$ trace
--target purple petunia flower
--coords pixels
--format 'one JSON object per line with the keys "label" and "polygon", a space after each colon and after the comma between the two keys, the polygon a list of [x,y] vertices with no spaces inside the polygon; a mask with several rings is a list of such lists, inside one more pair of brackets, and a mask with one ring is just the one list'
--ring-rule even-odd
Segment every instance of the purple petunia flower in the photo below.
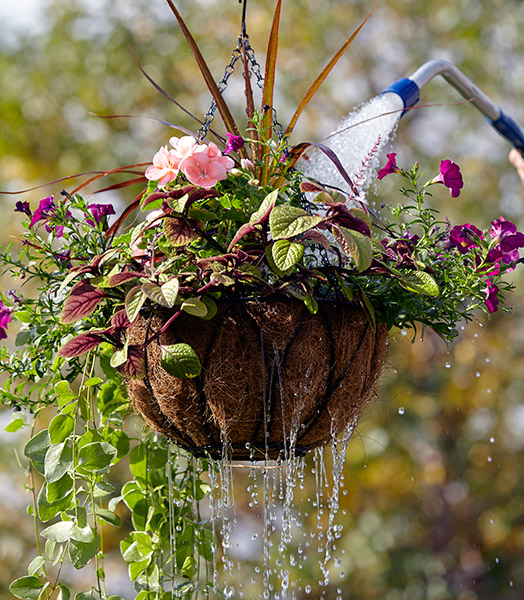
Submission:
{"label": "purple petunia flower", "polygon": [[20,212],[25,214],[30,217],[32,216],[32,213],[30,209],[29,204],[28,202],[18,201],[17,200],[15,207],[14,212]]}
{"label": "purple petunia flower", "polygon": [[397,267],[403,264],[412,263],[414,250],[419,240],[418,236],[406,231],[401,238],[393,242],[386,240],[382,240],[381,242],[386,252],[386,255],[388,259],[395,262]]}
{"label": "purple petunia flower", "polygon": [[448,243],[451,247],[456,247],[460,253],[464,254],[468,252],[470,248],[479,247],[479,241],[483,238],[483,234],[478,228],[471,224],[468,223],[463,225],[458,225],[452,228],[449,234]]}
{"label": "purple petunia flower", "polygon": [[524,234],[518,232],[515,224],[501,217],[491,223],[491,227],[489,231],[490,235],[497,244],[488,252],[487,260],[494,263],[499,260],[507,264],[517,261],[519,258],[519,253],[518,248],[524,247]]}
{"label": "purple petunia flower", "polygon": [[13,309],[6,306],[4,304],[1,300],[0,302],[0,339],[4,339],[8,337],[6,331],[8,325],[11,321],[11,313]]}
{"label": "purple petunia flower", "polygon": [[244,145],[244,139],[240,136],[235,135],[230,133],[226,133],[228,140],[226,146],[225,153],[227,154],[232,152],[236,152],[241,149]]}
{"label": "purple petunia flower", "polygon": [[485,304],[486,304],[490,313],[495,313],[498,309],[498,304],[499,302],[497,294],[499,290],[497,286],[488,278],[486,281],[487,285],[482,291],[486,294]]}
{"label": "purple petunia flower", "polygon": [[110,215],[114,215],[115,213],[114,207],[110,204],[98,204],[94,203],[87,206],[90,211],[93,217],[94,221],[88,217],[86,220],[87,223],[92,226],[99,225],[104,216]]}
{"label": "purple petunia flower", "polygon": [[396,164],[396,153],[387,154],[388,161],[384,167],[378,171],[377,178],[380,180],[389,174],[394,173],[400,174],[401,170]]}
{"label": "purple petunia flower", "polygon": [[448,187],[453,198],[460,196],[460,191],[463,186],[463,180],[460,168],[457,164],[450,160],[448,159],[441,161],[439,175],[432,180],[431,183],[441,183]]}
{"label": "purple petunia flower", "polygon": [[22,304],[23,302],[23,300],[18,296],[14,290],[8,290],[7,293],[7,297],[17,304]]}

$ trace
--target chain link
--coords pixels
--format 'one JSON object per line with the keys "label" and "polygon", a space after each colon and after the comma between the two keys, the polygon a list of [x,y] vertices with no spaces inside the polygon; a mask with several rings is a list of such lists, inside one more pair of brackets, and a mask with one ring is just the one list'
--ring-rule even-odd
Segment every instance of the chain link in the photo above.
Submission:
{"label": "chain link", "polygon": [[[223,78],[218,84],[219,93],[223,93],[227,87],[229,79],[235,70],[235,65],[242,56],[242,49],[244,46],[248,65],[249,74],[254,76],[259,89],[263,90],[264,86],[264,78],[262,75],[260,66],[256,60],[255,53],[250,44],[249,37],[245,30],[245,25],[243,22],[242,27],[242,33],[240,34],[236,48],[232,52],[230,62],[225,68]],[[214,118],[217,107],[216,101],[212,100],[210,107],[204,117],[203,123],[198,135],[198,140],[201,141],[206,137]],[[276,110],[273,107],[272,112],[273,127],[279,139],[282,140],[283,136],[282,125],[278,122]]]}

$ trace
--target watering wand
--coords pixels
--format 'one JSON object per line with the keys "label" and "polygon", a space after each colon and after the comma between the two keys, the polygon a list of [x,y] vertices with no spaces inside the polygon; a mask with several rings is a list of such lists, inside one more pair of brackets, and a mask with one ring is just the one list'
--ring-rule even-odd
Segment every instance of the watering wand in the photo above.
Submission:
{"label": "watering wand", "polygon": [[420,98],[420,89],[437,75],[442,75],[447,82],[458,90],[463,97],[469,100],[486,118],[488,122],[524,156],[524,130],[513,118],[506,114],[489,98],[466,76],[453,64],[444,60],[432,60],[425,63],[413,73],[410,77],[399,80],[382,92],[382,94],[391,93],[397,94],[403,100],[404,110],[415,106]]}

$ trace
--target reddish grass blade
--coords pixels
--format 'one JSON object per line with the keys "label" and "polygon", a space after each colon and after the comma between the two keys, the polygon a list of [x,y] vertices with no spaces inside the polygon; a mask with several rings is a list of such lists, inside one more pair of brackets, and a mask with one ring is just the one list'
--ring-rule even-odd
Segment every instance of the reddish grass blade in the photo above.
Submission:
{"label": "reddish grass blade", "polygon": [[240,135],[239,131],[231,113],[204,59],[196,42],[185,23],[182,17],[175,6],[172,0],[166,0],[176,18],[183,33],[192,51],[209,90],[212,94],[213,98],[216,103],[224,124],[229,132],[235,135]]}
{"label": "reddish grass blade", "polygon": [[318,89],[337,63],[346,50],[353,41],[373,13],[378,3],[378,1],[366,18],[333,57],[319,75],[309,89],[297,108],[285,132],[284,137],[288,137],[292,132],[298,120],[304,109]]}

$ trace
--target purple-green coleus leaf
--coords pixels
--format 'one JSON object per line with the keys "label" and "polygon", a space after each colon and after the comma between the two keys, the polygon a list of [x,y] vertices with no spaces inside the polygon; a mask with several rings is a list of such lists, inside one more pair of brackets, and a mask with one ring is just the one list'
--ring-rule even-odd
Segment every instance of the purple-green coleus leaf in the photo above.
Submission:
{"label": "purple-green coleus leaf", "polygon": [[343,203],[338,203],[330,206],[328,213],[328,221],[330,222],[348,229],[356,231],[368,237],[371,236],[370,228],[367,221],[362,218],[366,213],[361,210],[356,214],[360,215],[358,217],[353,211],[348,209]]}
{"label": "purple-green coleus leaf", "polygon": [[276,206],[272,211],[269,217],[270,232],[274,240],[286,238],[290,238],[310,230],[324,221],[324,217],[317,215],[313,215],[300,208],[287,204]]}
{"label": "purple-green coleus leaf", "polygon": [[139,347],[135,345],[128,345],[127,358],[126,362],[120,365],[116,369],[117,371],[127,377],[138,378],[143,377],[145,373],[145,368],[144,351]]}
{"label": "purple-green coleus leaf", "polygon": [[107,287],[116,287],[140,277],[146,277],[146,274],[142,272],[130,271],[121,271],[123,272],[111,274],[108,279]]}
{"label": "purple-green coleus leaf", "polygon": [[268,220],[272,211],[275,206],[279,191],[278,188],[266,196],[257,210],[251,214],[249,223],[243,224],[237,231],[228,247],[228,252],[244,237],[256,230],[258,225],[260,225]]}
{"label": "purple-green coleus leaf", "polygon": [[88,280],[82,280],[73,286],[69,295],[65,301],[60,319],[62,324],[69,324],[87,317],[95,311],[101,299],[106,297],[106,293],[90,284]]}
{"label": "purple-green coleus leaf", "polygon": [[173,246],[178,247],[187,245],[196,239],[198,235],[193,227],[183,219],[181,219],[174,217],[164,219],[164,231],[167,239]]}

